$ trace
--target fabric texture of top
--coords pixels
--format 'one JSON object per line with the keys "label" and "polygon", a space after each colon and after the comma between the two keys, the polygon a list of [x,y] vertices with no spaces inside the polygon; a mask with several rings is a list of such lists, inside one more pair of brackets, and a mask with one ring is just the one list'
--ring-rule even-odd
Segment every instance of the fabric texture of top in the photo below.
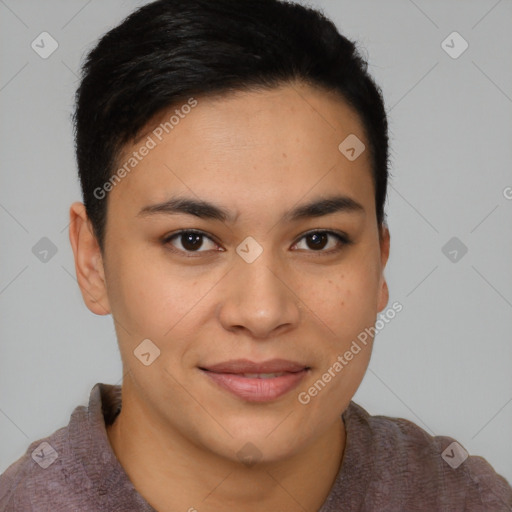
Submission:
{"label": "fabric texture of top", "polygon": [[[413,423],[405,419],[371,415],[357,403],[351,402],[342,415],[347,437],[342,465],[329,494],[319,512],[377,511],[382,512],[447,511],[495,512],[512,511],[512,488],[482,457],[470,456],[457,465],[464,451],[459,444],[449,447],[455,440],[445,436],[433,437]],[[10,466],[0,477],[0,512],[122,512],[156,512],[134,487],[112,449],[107,435],[106,426],[112,423],[121,407],[121,386],[98,383],[92,388],[88,407],[78,405],[72,413],[69,424],[45,438],[31,443],[24,455]]]}

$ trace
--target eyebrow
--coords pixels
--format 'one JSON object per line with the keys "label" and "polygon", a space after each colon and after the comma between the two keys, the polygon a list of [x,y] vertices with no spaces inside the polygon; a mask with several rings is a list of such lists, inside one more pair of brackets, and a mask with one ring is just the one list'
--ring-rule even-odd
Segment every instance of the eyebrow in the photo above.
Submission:
{"label": "eyebrow", "polygon": [[[137,216],[144,217],[162,214],[168,215],[185,214],[192,215],[204,219],[218,220],[224,222],[233,222],[235,217],[230,211],[226,209],[207,201],[184,197],[174,197],[164,202],[146,206],[140,210]],[[304,204],[297,206],[283,214],[280,221],[291,222],[307,218],[314,218],[336,213],[365,213],[364,206],[349,196],[343,195],[335,195],[316,199]]]}

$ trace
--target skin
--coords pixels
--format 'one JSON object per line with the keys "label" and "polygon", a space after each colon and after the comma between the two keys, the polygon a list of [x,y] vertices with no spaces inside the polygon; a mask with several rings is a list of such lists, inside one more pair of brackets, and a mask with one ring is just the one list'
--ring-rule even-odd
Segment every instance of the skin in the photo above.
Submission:
{"label": "skin", "polygon": [[[377,225],[369,150],[350,162],[337,147],[352,132],[367,145],[359,118],[340,98],[302,84],[289,84],[267,91],[231,93],[221,98],[198,98],[198,104],[109,194],[104,254],[100,251],[82,202],[70,206],[70,238],[74,253],[78,281],[87,307],[97,315],[113,314],[124,370],[122,411],[107,433],[114,451],[138,491],[158,511],[317,511],[329,493],[342,463],[346,435],[341,417],[360,384],[369,363],[373,339],[305,406],[298,401],[298,393],[308,390],[366,328],[374,325],[377,315],[389,302],[384,270],[389,254],[389,230]],[[268,403],[249,403],[216,386],[197,368],[237,358],[259,361],[280,358],[306,363],[311,369],[297,389]],[[145,206],[164,201],[178,194],[215,203],[231,212],[235,219],[226,222],[182,214],[137,215]],[[344,211],[292,221],[281,220],[283,213],[305,202],[335,194],[348,195],[363,206],[364,212]],[[185,252],[182,237],[164,244],[163,239],[177,230],[193,228],[207,233],[199,252]],[[331,234],[324,248],[316,249],[305,233],[315,229],[343,231],[353,242],[343,246]],[[249,264],[236,253],[236,247],[249,235],[264,249],[256,260]],[[132,352],[147,337],[160,349],[160,355],[147,367]],[[237,453],[249,441],[257,448],[259,461],[250,467],[242,463]],[[143,141],[126,148],[120,162],[140,147]]]}

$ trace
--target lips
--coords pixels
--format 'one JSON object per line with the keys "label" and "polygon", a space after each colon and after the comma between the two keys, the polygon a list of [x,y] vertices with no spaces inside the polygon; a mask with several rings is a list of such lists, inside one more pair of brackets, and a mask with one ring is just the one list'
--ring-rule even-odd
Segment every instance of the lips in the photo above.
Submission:
{"label": "lips", "polygon": [[274,359],[259,363],[244,359],[239,359],[220,363],[206,367],[199,368],[214,384],[246,401],[253,402],[265,402],[274,400],[286,394],[296,387],[309,371],[309,367],[303,364],[283,359]]}
{"label": "lips", "polygon": [[227,373],[236,374],[251,373],[255,374],[262,373],[271,373],[298,372],[308,367],[306,365],[282,359],[274,359],[259,363],[253,362],[246,359],[237,359],[202,368],[217,373]]}

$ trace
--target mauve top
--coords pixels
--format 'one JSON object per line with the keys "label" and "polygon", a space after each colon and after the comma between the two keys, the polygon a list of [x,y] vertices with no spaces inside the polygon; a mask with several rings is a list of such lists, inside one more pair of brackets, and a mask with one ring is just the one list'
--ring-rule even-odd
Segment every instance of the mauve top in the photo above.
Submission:
{"label": "mauve top", "polygon": [[[381,512],[448,511],[484,511],[489,512],[512,511],[512,488],[481,456],[468,456],[463,447],[449,437],[441,436],[432,437],[414,423],[404,419],[370,415],[356,403],[351,402],[342,416],[345,424],[347,437],[342,465],[329,495],[319,512],[377,511]],[[89,405],[76,407],[67,426],[58,430],[48,437],[32,442],[24,455],[10,466],[0,477],[0,512],[108,512],[155,511],[136,490],[116,457],[109,443],[105,425],[113,422],[121,407],[121,387],[99,383],[91,389]]]}

